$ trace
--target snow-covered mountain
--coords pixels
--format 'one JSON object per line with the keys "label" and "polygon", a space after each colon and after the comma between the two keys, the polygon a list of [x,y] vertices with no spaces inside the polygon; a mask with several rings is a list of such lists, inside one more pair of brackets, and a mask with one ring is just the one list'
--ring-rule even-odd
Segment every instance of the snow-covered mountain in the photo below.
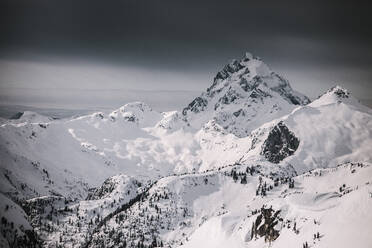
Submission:
{"label": "snow-covered mountain", "polygon": [[298,174],[309,170],[318,168],[333,167],[339,164],[352,161],[361,161],[368,162],[372,159],[370,151],[372,132],[371,109],[362,105],[346,90],[337,86],[328,91],[313,102],[305,106],[297,108],[289,114],[265,124],[252,132],[253,141],[250,151],[245,154],[244,158],[248,161],[256,161],[263,157],[273,163],[277,163],[281,164],[286,163],[292,165]]}
{"label": "snow-covered mountain", "polygon": [[247,52],[241,60],[234,60],[217,73],[212,85],[198,97],[193,100],[182,112],[184,118],[193,128],[200,129],[208,120],[214,120],[227,131],[234,134],[239,137],[244,137],[250,134],[252,130],[273,119],[275,119],[291,111],[298,105],[304,105],[309,103],[309,99],[305,96],[293,90],[287,80],[271,70],[260,58],[253,56]]}
{"label": "snow-covered mountain", "polygon": [[[14,120],[2,120],[0,128],[0,195],[3,199],[0,245],[5,246],[26,247],[38,243],[46,247],[116,247],[125,246],[154,247],[158,246],[181,247],[268,247],[298,247],[306,243],[312,247],[346,247],[355,239],[361,240],[359,247],[370,247],[371,243],[368,233],[357,229],[370,230],[372,164],[372,110],[362,105],[347,90],[337,86],[331,89],[312,102],[305,96],[293,90],[286,80],[271,70],[262,60],[248,53],[240,60],[234,60],[218,72],[211,86],[182,110],[159,113],[143,102],[129,103],[110,113],[99,112],[75,118],[55,120],[27,111]],[[340,224],[335,219],[340,214],[346,224],[338,234],[332,227]],[[360,208],[356,208],[354,201],[360,202]],[[205,236],[214,236],[209,240],[205,240]],[[339,234],[343,239],[335,238]]]}

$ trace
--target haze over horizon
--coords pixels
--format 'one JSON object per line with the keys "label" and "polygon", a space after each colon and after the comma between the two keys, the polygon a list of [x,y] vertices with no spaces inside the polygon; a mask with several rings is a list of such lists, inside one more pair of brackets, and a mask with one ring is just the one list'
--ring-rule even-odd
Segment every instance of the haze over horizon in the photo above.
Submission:
{"label": "haze over horizon", "polygon": [[349,89],[355,97],[372,107],[372,35],[369,2],[352,3],[348,1],[299,3],[291,1],[251,3],[244,1],[225,2],[221,1],[189,1],[185,3],[177,1],[146,2],[138,1],[113,1],[104,5],[99,1],[79,1],[47,2],[39,0],[1,1],[0,16],[3,34],[0,38],[0,105],[22,105],[49,108],[114,108],[131,101],[141,100],[159,110],[179,109],[211,84],[216,73],[232,59],[242,57],[246,50],[258,56],[275,71],[288,79],[294,89],[314,98],[329,88],[337,84]]}

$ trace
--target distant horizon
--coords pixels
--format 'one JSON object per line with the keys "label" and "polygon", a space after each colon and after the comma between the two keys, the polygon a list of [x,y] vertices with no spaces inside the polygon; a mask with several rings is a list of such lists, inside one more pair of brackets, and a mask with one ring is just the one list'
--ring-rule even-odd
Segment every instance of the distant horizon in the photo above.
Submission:
{"label": "distant horizon", "polygon": [[[80,108],[68,106],[59,105],[53,106],[48,106],[44,104],[38,105],[32,105],[12,104],[0,102],[0,117],[8,119],[18,112],[30,111],[38,113],[42,115],[53,117],[64,118],[71,117],[77,115],[83,115],[95,112],[95,111],[110,112],[126,104],[134,101],[127,101],[123,100],[122,103],[113,104],[110,106],[88,105],[84,107],[82,105]],[[190,95],[191,100],[187,102],[183,105],[181,103],[178,107],[170,108],[173,105],[164,104],[165,107],[169,107],[169,109],[165,109],[159,108],[159,105],[152,103],[144,101],[139,101],[145,103],[155,110],[160,112],[177,111],[181,111],[193,99],[202,93],[198,91],[184,91],[182,90],[178,91],[175,90],[171,91],[159,91],[157,92],[174,93],[182,93],[186,92],[191,93],[196,93],[193,97]],[[372,99],[358,99],[362,104],[368,107],[372,108]],[[318,97],[309,98],[312,102],[314,100]],[[139,93],[141,90],[131,90]],[[143,89],[142,92],[147,92]],[[92,90],[95,91],[101,91],[99,90]]]}

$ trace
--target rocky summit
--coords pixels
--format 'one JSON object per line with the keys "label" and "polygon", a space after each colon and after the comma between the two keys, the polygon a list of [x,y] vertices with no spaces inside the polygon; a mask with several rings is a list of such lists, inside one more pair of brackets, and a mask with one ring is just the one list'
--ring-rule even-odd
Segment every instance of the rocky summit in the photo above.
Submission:
{"label": "rocky summit", "polygon": [[309,103],[309,99],[305,96],[293,90],[287,80],[274,72],[259,58],[247,53],[241,60],[234,60],[217,73],[211,86],[198,97],[193,100],[182,112],[186,121],[196,128],[199,128],[208,119],[213,119],[225,129],[239,137],[245,137],[253,130],[271,119],[274,119],[292,110],[297,106]]}

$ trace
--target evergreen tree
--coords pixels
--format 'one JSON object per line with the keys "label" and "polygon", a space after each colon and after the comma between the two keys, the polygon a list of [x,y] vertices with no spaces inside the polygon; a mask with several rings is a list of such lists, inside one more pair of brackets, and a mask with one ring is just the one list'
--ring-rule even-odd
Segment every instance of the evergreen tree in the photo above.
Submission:
{"label": "evergreen tree", "polygon": [[247,184],[247,178],[245,174],[241,179],[241,184]]}
{"label": "evergreen tree", "polygon": [[256,221],[252,222],[251,233],[251,241],[255,235],[255,222]]}

